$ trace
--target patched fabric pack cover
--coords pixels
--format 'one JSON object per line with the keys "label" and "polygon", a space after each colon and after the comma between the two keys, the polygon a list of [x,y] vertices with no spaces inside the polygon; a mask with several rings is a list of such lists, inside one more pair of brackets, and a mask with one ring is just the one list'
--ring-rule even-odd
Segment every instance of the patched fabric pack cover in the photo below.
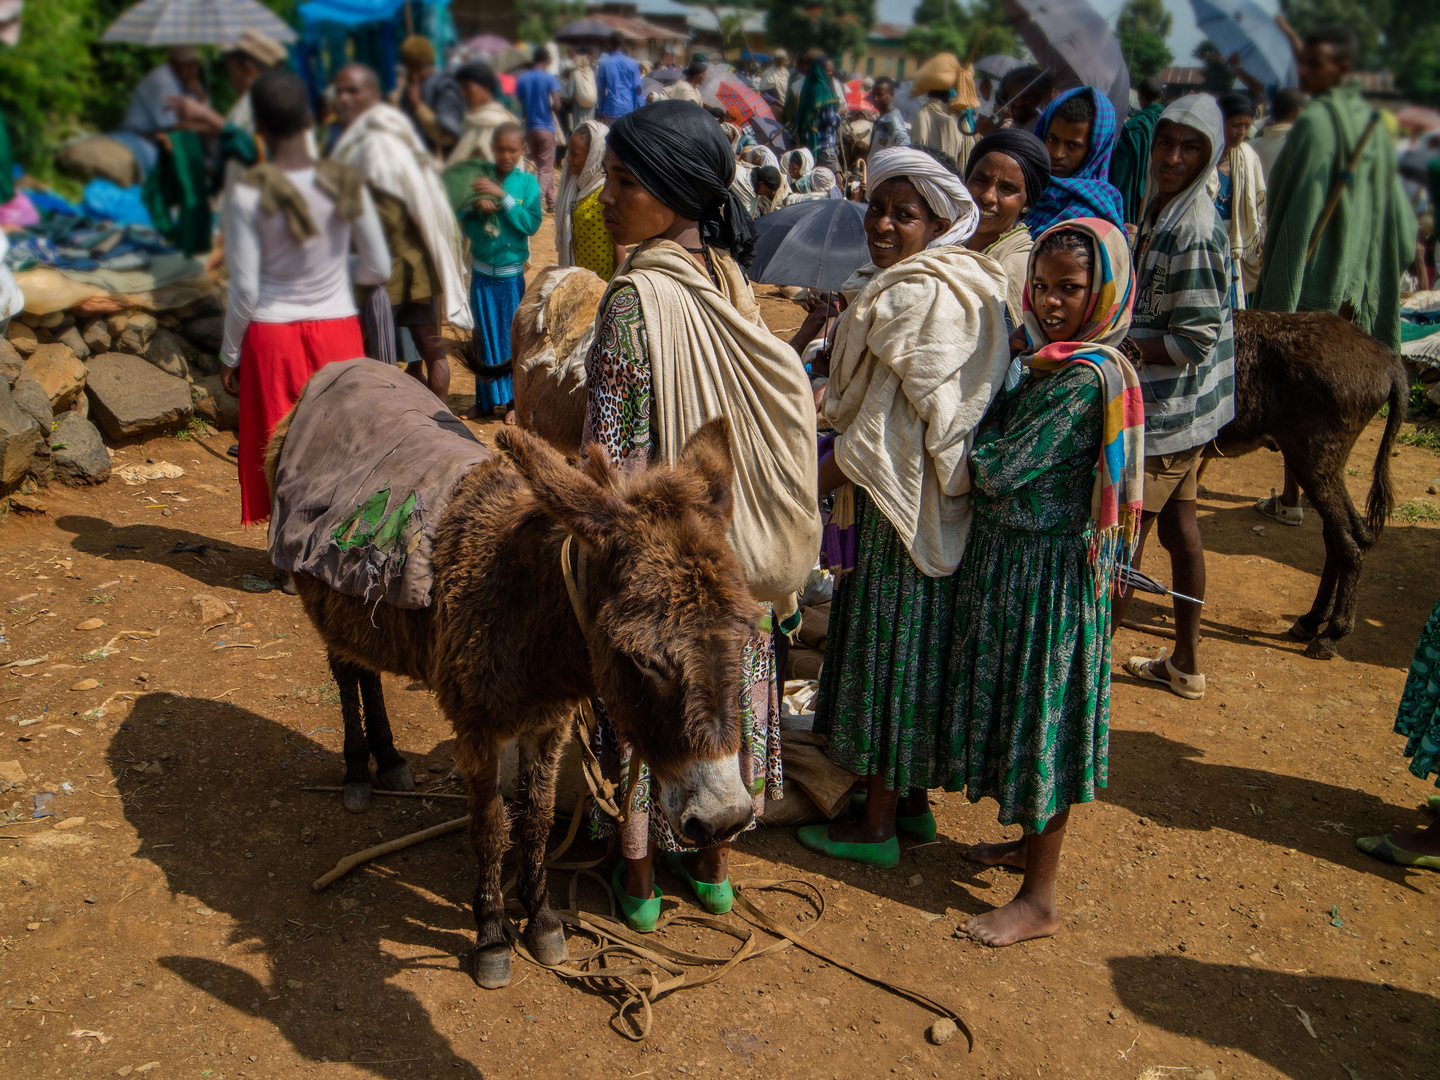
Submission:
{"label": "patched fabric pack cover", "polygon": [[275,567],[319,578],[338,592],[404,608],[429,607],[434,572],[430,560],[436,526],[459,482],[476,466],[494,457],[422,382],[389,365],[363,358],[326,365],[308,381],[293,415],[276,476],[269,533],[269,555]]}

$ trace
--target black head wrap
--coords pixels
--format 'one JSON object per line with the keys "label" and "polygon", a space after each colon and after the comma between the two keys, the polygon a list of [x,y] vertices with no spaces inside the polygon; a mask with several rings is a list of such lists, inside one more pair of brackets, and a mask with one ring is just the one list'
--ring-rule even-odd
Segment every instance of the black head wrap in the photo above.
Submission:
{"label": "black head wrap", "polygon": [[752,186],[761,184],[774,189],[779,189],[781,182],[781,177],[778,168],[768,165],[757,168],[752,175]]}
{"label": "black head wrap", "polygon": [[1257,113],[1255,104],[1249,94],[1243,92],[1235,91],[1220,95],[1217,101],[1223,117],[1227,121],[1241,115],[1255,117]]}
{"label": "black head wrap", "polygon": [[703,242],[727,250],[739,264],[749,266],[757,234],[748,214],[731,190],[736,164],[730,144],[713,118],[700,106],[680,100],[661,100],[627,114],[611,127],[606,141],[609,148],[654,197],[685,218],[698,221]]}
{"label": "black head wrap", "polygon": [[495,97],[500,97],[500,88],[498,79],[493,70],[488,64],[478,60],[468,62],[456,70],[455,75],[457,80],[471,82],[484,87]]}
{"label": "black head wrap", "polygon": [[999,153],[1011,158],[1018,164],[1025,179],[1028,204],[1033,208],[1049,183],[1051,171],[1050,156],[1045,144],[1033,133],[1019,128],[1002,128],[994,131],[977,142],[970,153],[965,174],[966,181],[978,162],[990,153]]}

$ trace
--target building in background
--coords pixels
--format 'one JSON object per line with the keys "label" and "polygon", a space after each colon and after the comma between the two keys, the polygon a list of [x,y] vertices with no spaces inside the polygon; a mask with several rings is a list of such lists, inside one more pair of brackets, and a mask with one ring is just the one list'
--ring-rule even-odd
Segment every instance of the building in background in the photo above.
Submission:
{"label": "building in background", "polygon": [[903,42],[910,27],[889,23],[877,23],[870,29],[865,52],[858,56],[848,53],[841,57],[839,66],[845,73],[873,77],[888,76],[900,82],[913,75],[925,58],[906,51]]}

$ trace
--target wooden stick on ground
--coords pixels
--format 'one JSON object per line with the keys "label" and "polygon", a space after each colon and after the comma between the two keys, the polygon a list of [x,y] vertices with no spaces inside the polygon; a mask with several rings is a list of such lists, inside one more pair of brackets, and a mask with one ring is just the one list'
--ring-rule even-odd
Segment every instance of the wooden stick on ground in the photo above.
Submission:
{"label": "wooden stick on ground", "polygon": [[[378,789],[374,789],[373,794],[379,796],[420,798],[425,799],[446,799],[468,801],[468,795],[463,794],[432,792],[410,791],[394,791]],[[336,786],[309,786],[299,789],[303,791],[314,792],[341,793],[344,787]]]}
{"label": "wooden stick on ground", "polygon": [[469,827],[470,819],[469,814],[349,855],[343,858],[327,873],[312,883],[312,889],[318,893],[357,865],[396,851],[404,849],[432,838]]}

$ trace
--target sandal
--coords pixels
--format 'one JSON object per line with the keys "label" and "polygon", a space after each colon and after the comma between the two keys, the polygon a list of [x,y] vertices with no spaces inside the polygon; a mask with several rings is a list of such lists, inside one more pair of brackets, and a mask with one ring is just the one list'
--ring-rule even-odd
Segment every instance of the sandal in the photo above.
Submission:
{"label": "sandal", "polygon": [[796,832],[800,843],[809,850],[837,859],[856,862],[883,869],[889,869],[899,865],[900,849],[897,836],[875,844],[836,842],[829,837],[829,823],[800,827]]}
{"label": "sandal", "polygon": [[666,852],[664,858],[665,865],[674,873],[688,883],[697,901],[709,913],[718,915],[728,913],[733,905],[733,891],[729,877],[718,884],[698,881],[685,868],[681,854],[677,852]]}
{"label": "sandal", "polygon": [[[921,842],[927,842],[935,840],[938,833],[938,827],[932,811],[928,810],[921,815],[907,816],[896,815],[895,822],[897,831]],[[868,794],[864,792],[857,792],[850,797],[850,812],[857,817],[863,817]]]}
{"label": "sandal", "polygon": [[1284,506],[1273,487],[1269,497],[1258,499],[1254,506],[1256,511],[1285,525],[1297,527],[1303,525],[1304,513],[1303,509],[1298,503],[1295,507]]}
{"label": "sandal", "polygon": [[1393,843],[1390,836],[1357,837],[1354,844],[1361,851],[1380,861],[1394,865],[1440,871],[1440,856],[1429,856],[1412,853]]}
{"label": "sandal", "polygon": [[661,914],[663,894],[658,887],[654,888],[653,896],[647,900],[641,900],[628,895],[622,885],[625,864],[623,860],[618,862],[611,876],[610,884],[627,926],[635,932],[645,934],[654,932]]}
{"label": "sandal", "polygon": [[[1186,674],[1175,668],[1166,652],[1162,650],[1154,660],[1143,656],[1131,657],[1125,664],[1126,672],[1139,680],[1164,685],[1177,695],[1188,700],[1199,700],[1203,698],[1206,687],[1206,677],[1202,674]],[[1153,672],[1152,664],[1162,662],[1168,678],[1163,678]]]}

